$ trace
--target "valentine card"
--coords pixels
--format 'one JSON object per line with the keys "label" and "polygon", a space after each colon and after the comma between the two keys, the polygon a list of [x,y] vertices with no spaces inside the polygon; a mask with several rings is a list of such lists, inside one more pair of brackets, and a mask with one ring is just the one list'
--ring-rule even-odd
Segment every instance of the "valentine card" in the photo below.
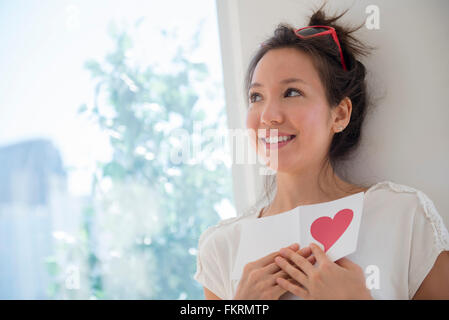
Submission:
{"label": "valentine card", "polygon": [[303,205],[286,212],[258,219],[252,219],[240,221],[240,239],[235,262],[231,275],[231,279],[240,279],[244,267],[248,262],[257,260],[273,252],[297,242],[302,247],[308,246],[312,242],[318,244],[333,262],[356,251],[359,227],[361,222],[363,208],[364,192],[356,194],[333,201],[310,205]]}
{"label": "valentine card", "polygon": [[335,261],[356,251],[357,245],[358,234],[362,216],[363,207],[364,193],[362,192],[356,194],[332,201],[318,204],[300,206],[300,219],[299,223],[300,229],[300,245],[307,246],[313,242],[320,246],[326,253],[330,260]]}

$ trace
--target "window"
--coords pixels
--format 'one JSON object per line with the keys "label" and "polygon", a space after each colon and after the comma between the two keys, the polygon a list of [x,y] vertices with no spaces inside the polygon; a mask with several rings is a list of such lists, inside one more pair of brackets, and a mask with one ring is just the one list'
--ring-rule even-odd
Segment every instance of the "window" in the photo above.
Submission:
{"label": "window", "polygon": [[206,144],[200,132],[227,129],[215,1],[84,1],[70,3],[63,1],[13,1],[0,3],[1,44],[0,115],[0,299],[202,299],[203,289],[194,279],[198,238],[205,228],[224,218],[235,215],[229,161],[215,161],[226,157],[226,145],[207,153],[194,153],[195,140],[200,149]]}

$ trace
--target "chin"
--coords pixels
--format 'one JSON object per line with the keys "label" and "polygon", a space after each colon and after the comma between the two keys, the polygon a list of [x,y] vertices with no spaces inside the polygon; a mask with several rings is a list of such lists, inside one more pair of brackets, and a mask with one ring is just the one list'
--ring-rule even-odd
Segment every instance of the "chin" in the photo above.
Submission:
{"label": "chin", "polygon": [[271,169],[276,171],[277,173],[280,172],[286,173],[293,172],[297,171],[297,167],[293,164],[290,162],[283,161],[279,161],[279,162],[276,168],[271,165],[268,166],[271,168]]}

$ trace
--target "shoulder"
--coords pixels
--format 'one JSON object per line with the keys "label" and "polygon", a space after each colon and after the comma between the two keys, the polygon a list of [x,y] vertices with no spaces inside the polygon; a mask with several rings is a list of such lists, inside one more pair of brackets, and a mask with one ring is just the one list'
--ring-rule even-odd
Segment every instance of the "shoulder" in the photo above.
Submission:
{"label": "shoulder", "polygon": [[[449,248],[449,234],[441,216],[438,211],[432,199],[420,189],[386,180],[378,183],[371,187],[369,191],[372,193],[373,198],[381,204],[396,209],[401,209],[402,213],[412,220],[414,224],[414,228],[418,228],[426,226],[431,230],[439,248]],[[400,213],[396,211],[394,213]]]}
{"label": "shoulder", "polygon": [[385,180],[370,187],[367,192],[372,197],[381,202],[382,204],[389,203],[399,206],[404,206],[408,208],[416,207],[420,207],[425,214],[429,216],[436,211],[434,204],[427,194],[416,188],[406,185],[397,183],[389,180]]}
{"label": "shoulder", "polygon": [[256,204],[248,208],[242,212],[238,216],[225,219],[221,220],[216,224],[207,228],[201,235],[199,239],[198,247],[203,248],[213,246],[215,246],[219,240],[225,240],[227,237],[227,235],[233,228],[236,225],[241,221],[255,216],[261,206]]}
{"label": "shoulder", "polygon": [[381,195],[385,197],[393,197],[398,200],[418,201],[423,195],[427,197],[423,192],[418,189],[402,184],[397,183],[390,180],[385,180],[375,184],[369,188],[368,192],[372,193],[376,193]]}

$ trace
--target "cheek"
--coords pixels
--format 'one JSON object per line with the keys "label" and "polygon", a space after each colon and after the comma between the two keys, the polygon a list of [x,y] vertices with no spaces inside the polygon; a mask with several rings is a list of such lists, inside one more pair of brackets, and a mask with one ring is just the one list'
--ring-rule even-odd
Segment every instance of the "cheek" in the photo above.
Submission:
{"label": "cheek", "polygon": [[246,126],[248,130],[250,135],[249,137],[251,145],[257,150],[257,133],[259,122],[258,114],[253,110],[249,110],[247,114],[246,122]]}
{"label": "cheek", "polygon": [[249,110],[247,114],[246,123],[247,128],[250,129],[257,130],[258,126],[258,114],[253,110]]}
{"label": "cheek", "polygon": [[321,141],[322,137],[326,132],[326,125],[327,121],[325,109],[318,107],[309,107],[311,108],[306,108],[290,113],[290,121],[297,130],[299,134],[303,141],[307,144],[317,140]]}
{"label": "cheek", "polygon": [[311,108],[303,108],[292,111],[294,112],[290,112],[288,117],[293,126],[301,133],[306,134],[311,131],[315,130],[315,128],[320,124],[321,118],[318,111]]}

